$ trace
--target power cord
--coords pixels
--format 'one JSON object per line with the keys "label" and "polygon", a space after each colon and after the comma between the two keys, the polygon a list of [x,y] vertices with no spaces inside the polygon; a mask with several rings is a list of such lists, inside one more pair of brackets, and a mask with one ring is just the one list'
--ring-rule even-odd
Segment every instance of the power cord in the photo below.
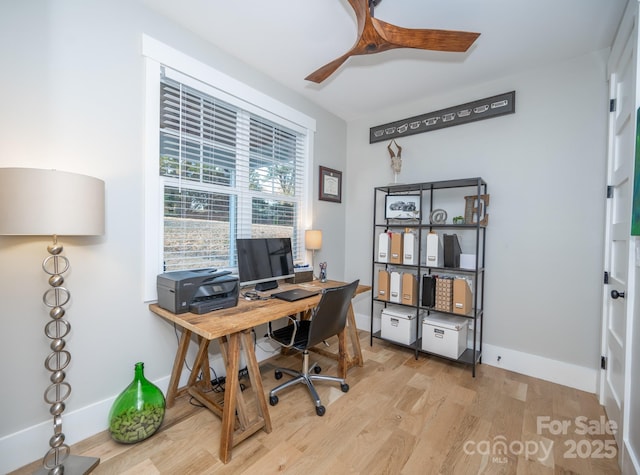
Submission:
{"label": "power cord", "polygon": [[247,291],[243,293],[242,292],[242,297],[247,300],[258,300],[261,298],[259,294],[257,292],[251,291]]}
{"label": "power cord", "polygon": [[[226,376],[220,376],[222,377],[217,377],[211,380],[211,384],[214,392],[224,392],[225,388]],[[248,378],[248,368],[246,367],[238,371],[238,376],[239,380],[244,378]],[[246,389],[246,385],[240,382],[240,388],[242,392]]]}
{"label": "power cord", "polygon": [[260,300],[269,300],[273,298],[269,294],[268,296],[260,295],[258,292],[254,291],[247,291],[242,293],[241,294],[241,295],[244,299],[249,301]]}
{"label": "power cord", "polygon": [[[211,385],[211,389],[204,392],[209,392],[220,393],[225,391],[225,382],[226,378],[224,376],[218,377],[214,368],[210,366],[210,377],[213,376],[210,380]],[[245,367],[239,370],[238,375],[239,379],[248,378],[248,368]],[[197,407],[205,407],[201,404],[195,398],[191,397],[190,400],[190,404]],[[174,332],[179,345],[180,338],[176,324],[174,323]],[[190,373],[193,371],[185,359],[184,365]],[[240,383],[241,392],[245,390],[247,386],[243,383]],[[204,376],[199,372],[197,380],[201,382]],[[256,340],[255,331],[253,331],[254,337],[254,346],[257,344]],[[259,296],[254,292],[258,299],[264,299]]]}
{"label": "power cord", "polygon": [[[174,328],[174,332],[179,346],[180,336],[178,335],[178,331],[176,323],[173,324]],[[185,357],[184,365],[191,374],[192,370],[192,369],[189,365]],[[215,380],[217,377],[217,375],[213,367],[210,366],[210,370],[213,374]],[[198,381],[202,380],[203,376],[202,374],[198,374]]]}
{"label": "power cord", "polygon": [[[214,368],[210,366],[209,368],[211,373],[213,374],[208,376],[214,376],[211,380],[211,388],[207,391],[203,392],[212,392],[219,393],[224,391],[224,384],[221,384],[219,382],[222,378],[222,383],[224,382],[224,377],[219,378]],[[205,407],[192,396],[189,401],[192,406],[199,407]],[[179,345],[180,337],[178,331],[177,326],[174,322],[174,332]],[[192,370],[185,357],[184,365],[191,374]],[[197,381],[203,381],[204,376],[200,371],[197,378]],[[241,389],[244,390],[242,386],[241,384]]]}

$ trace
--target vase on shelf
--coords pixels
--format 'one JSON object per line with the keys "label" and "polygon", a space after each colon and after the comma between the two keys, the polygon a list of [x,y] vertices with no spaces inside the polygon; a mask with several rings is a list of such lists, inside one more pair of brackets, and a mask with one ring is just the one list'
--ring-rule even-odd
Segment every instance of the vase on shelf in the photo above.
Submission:
{"label": "vase on shelf", "polygon": [[134,379],[116,399],[113,404],[109,414],[109,429],[111,436],[115,441],[123,443],[135,443],[143,440],[154,434],[162,424],[165,412],[165,399],[161,390],[144,377],[144,363],[137,362],[134,369]]}

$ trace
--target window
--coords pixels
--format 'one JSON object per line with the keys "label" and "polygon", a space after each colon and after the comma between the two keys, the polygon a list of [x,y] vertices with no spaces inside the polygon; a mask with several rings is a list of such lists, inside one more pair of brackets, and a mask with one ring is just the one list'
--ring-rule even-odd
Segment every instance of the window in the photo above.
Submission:
{"label": "window", "polygon": [[[148,123],[147,132],[150,141],[156,140],[157,147],[148,146],[147,157],[147,177],[155,186],[155,192],[147,190],[147,200],[158,202],[146,205],[147,213],[156,213],[155,221],[147,215],[147,245],[151,244],[154,228],[158,234],[158,249],[147,256],[156,272],[147,271],[147,281],[153,279],[153,298],[155,298],[155,277],[159,272],[209,267],[234,269],[236,265],[235,239],[241,237],[291,237],[295,260],[304,260],[304,230],[307,226],[309,195],[310,151],[311,129],[283,116],[292,111],[280,105],[285,114],[272,112],[279,107],[273,100],[266,100],[253,90],[241,85],[254,100],[239,99],[238,84],[223,75],[224,83],[232,83],[233,92],[212,86],[207,77],[199,77],[192,71],[179,70],[168,61],[152,61],[147,64],[148,81],[147,112],[149,122],[155,116],[155,130]],[[198,62],[200,73],[216,72]],[[144,44],[160,45],[156,41],[146,38]],[[188,69],[190,62],[182,65]]]}

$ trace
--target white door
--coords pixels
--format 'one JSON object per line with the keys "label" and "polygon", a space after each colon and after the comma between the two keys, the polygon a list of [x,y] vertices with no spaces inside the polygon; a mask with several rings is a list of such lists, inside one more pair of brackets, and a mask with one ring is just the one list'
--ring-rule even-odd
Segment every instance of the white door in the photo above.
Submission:
{"label": "white door", "polygon": [[637,31],[638,1],[632,0],[628,5],[613,46],[608,66],[610,85],[610,96],[615,102],[615,110],[610,113],[609,124],[609,144],[607,164],[607,183],[609,187],[605,243],[605,270],[608,274],[608,285],[604,285],[603,308],[603,333],[602,350],[605,357],[606,368],[601,372],[600,397],[609,419],[617,423],[616,441],[619,449],[618,460],[622,465],[623,455],[623,425],[625,406],[625,382],[628,319],[632,316],[632,277],[633,265],[629,260],[633,254],[630,249],[631,209],[633,190],[633,169],[635,153],[636,121],[636,81],[638,36]]}

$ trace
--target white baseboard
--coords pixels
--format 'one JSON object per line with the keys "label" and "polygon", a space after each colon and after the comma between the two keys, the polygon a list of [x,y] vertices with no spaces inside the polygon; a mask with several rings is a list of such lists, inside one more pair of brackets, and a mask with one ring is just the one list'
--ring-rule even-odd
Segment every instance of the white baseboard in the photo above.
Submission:
{"label": "white baseboard", "polygon": [[[43,457],[49,448],[49,440],[53,434],[53,420],[48,420],[0,438],[0,473],[8,473]],[[108,415],[117,394],[110,398],[74,411],[64,412],[63,417],[63,431],[67,445],[71,445],[106,430],[108,426]],[[274,355],[279,351],[280,347],[264,338],[258,338],[255,350],[258,361],[262,361]],[[224,367],[221,354],[210,354],[210,366],[217,371],[217,376],[225,376]],[[166,376],[152,382],[166,394],[169,382],[170,376]],[[185,370],[181,376],[180,386],[185,385],[189,376],[189,372]],[[241,358],[240,366],[245,367],[244,358]],[[190,349],[194,354],[196,349]]]}
{"label": "white baseboard", "polygon": [[518,351],[483,343],[482,363],[559,384],[567,386],[595,394],[599,370],[595,368],[589,368]]}
{"label": "white baseboard", "polygon": [[[596,393],[599,370],[595,368],[588,368],[552,359],[483,343],[483,350],[482,363],[559,384],[571,387],[591,393]],[[356,314],[356,324],[359,329],[370,330],[370,316],[363,314]],[[374,331],[376,330],[375,325],[380,323],[378,318],[374,323]]]}
{"label": "white baseboard", "polygon": [[[8,473],[43,457],[49,449],[49,440],[53,434],[53,423],[52,419],[24,429],[18,432],[0,438],[0,473]],[[113,397],[77,410],[63,413],[62,431],[65,435],[65,440],[68,445],[72,445],[107,429],[108,423],[108,414],[117,395]],[[169,376],[153,382],[165,392],[169,381]]]}

